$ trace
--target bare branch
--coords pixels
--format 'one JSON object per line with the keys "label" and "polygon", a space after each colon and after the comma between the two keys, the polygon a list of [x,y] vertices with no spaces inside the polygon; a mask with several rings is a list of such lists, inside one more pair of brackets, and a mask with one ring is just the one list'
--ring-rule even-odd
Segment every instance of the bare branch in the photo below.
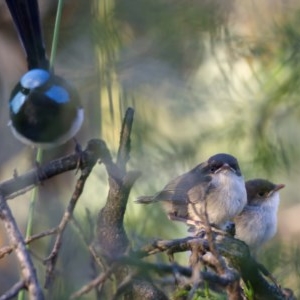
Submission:
{"label": "bare branch", "polygon": [[170,253],[182,252],[191,250],[191,247],[190,242],[194,242],[200,240],[199,244],[200,246],[202,245],[204,249],[208,249],[208,244],[206,240],[200,237],[186,237],[186,238],[170,240],[157,240],[148,245],[145,246],[141,249],[134,252],[134,256],[141,258],[161,252],[163,252],[167,251]]}
{"label": "bare branch", "polygon": [[33,300],[40,300],[45,299],[41,288],[39,284],[34,266],[25,244],[23,237],[20,231],[9,207],[3,195],[0,195],[0,217],[3,222],[9,239],[11,244],[14,245],[17,258],[19,262],[21,269],[22,276],[28,290],[29,294],[29,298]]}
{"label": "bare branch", "polygon": [[[53,228],[53,229],[48,230],[41,233],[37,234],[34,235],[29,237],[29,238],[25,240],[25,243],[26,245],[29,244],[34,241],[43,237],[51,235],[56,234],[58,229],[57,228]],[[0,249],[0,259],[4,257],[5,255],[9,254],[13,251],[15,247],[13,246],[5,246]]]}
{"label": "bare branch", "polygon": [[205,226],[210,252],[208,252],[201,258],[206,258],[210,257],[210,263],[213,265],[217,272],[219,279],[214,282],[223,282],[224,278],[227,284],[225,286],[227,294],[229,300],[242,300],[243,298],[242,290],[240,286],[240,276],[237,271],[233,270],[234,269],[228,267],[225,261],[224,257],[221,256],[217,247],[216,248],[215,239],[216,235],[213,233],[212,228],[209,222],[209,219],[207,211],[207,201],[205,201],[205,213],[204,211],[205,219],[204,217],[205,222]]}
{"label": "bare branch", "polygon": [[119,285],[112,299],[113,300],[117,300],[121,295],[125,293],[127,289],[131,287],[134,281],[134,277],[137,275],[137,271],[133,271],[133,272],[128,274]]}
{"label": "bare branch", "polygon": [[15,285],[10,288],[10,290],[3,294],[0,298],[0,300],[5,300],[12,299],[17,296],[20,291],[24,288],[26,287],[24,280],[20,280],[20,281],[15,284]]}
{"label": "bare branch", "polygon": [[50,283],[51,284],[54,277],[54,271],[59,252],[62,242],[63,234],[66,227],[68,223],[72,217],[76,204],[83,191],[85,183],[92,170],[94,166],[97,161],[98,157],[97,157],[88,164],[82,164],[81,171],[81,175],[76,184],[75,189],[60,223],[58,226],[58,233],[52,250],[50,255],[45,259],[46,269],[46,275],[45,288],[49,288]]}
{"label": "bare branch", "polygon": [[[129,244],[126,232],[124,228],[123,221],[129,194],[132,185],[138,176],[134,175],[132,180],[130,173],[126,173],[126,165],[129,155],[130,134],[132,126],[134,112],[131,108],[127,110],[123,123],[120,140],[120,144],[118,153],[118,165],[110,162],[106,165],[109,177],[109,185],[110,187],[106,204],[99,214],[97,224],[97,240],[101,246],[101,251],[108,259],[119,256],[124,254],[128,248]],[[128,184],[124,185],[124,180]],[[101,242],[105,240],[105,244]]]}
{"label": "bare branch", "polygon": [[[261,268],[259,264],[251,257],[249,249],[245,243],[241,241],[225,235],[217,235],[214,240],[215,246],[221,255],[225,257],[230,263],[240,274],[244,282],[250,283],[257,296],[263,299],[287,299],[286,293],[287,295],[286,289],[279,288],[279,287],[268,282],[260,272]],[[171,251],[173,253],[191,250],[193,248],[198,249],[199,253],[209,251],[209,243],[205,238],[197,237],[187,237],[187,238],[172,240],[160,240],[152,243],[152,244],[145,246],[140,250],[134,252],[134,256],[139,258],[154,254],[158,252],[167,252]],[[215,266],[216,262],[211,259],[215,256],[211,256],[208,260],[208,256],[203,256],[204,262],[209,263],[209,266]],[[220,276],[220,278],[229,276],[225,273]],[[233,278],[237,275],[233,273],[229,277],[233,276]],[[290,299],[295,299],[289,294]],[[223,280],[218,279],[221,284]],[[202,276],[207,276],[204,272]],[[237,288],[234,284],[233,289]],[[225,283],[227,279],[223,282]]]}
{"label": "bare branch", "polygon": [[125,115],[123,122],[121,131],[119,147],[117,161],[117,165],[123,174],[126,170],[126,165],[129,159],[130,147],[130,137],[133,121],[134,111],[132,108],[128,108]]}
{"label": "bare branch", "polygon": [[80,297],[89,292],[93,289],[95,288],[106,281],[111,275],[117,266],[116,264],[112,264],[111,267],[106,270],[107,271],[101,274],[93,280],[91,281],[87,284],[83,286],[80,290],[76,292],[71,295],[71,299],[75,299]]}
{"label": "bare branch", "polygon": [[[126,164],[129,159],[130,143],[130,135],[132,127],[134,111],[130,107],[126,112],[122,126],[117,162],[116,164],[110,163],[106,165],[107,171],[109,175],[109,191],[106,203],[99,213],[97,221],[96,239],[95,243],[96,247],[99,251],[99,255],[103,258],[107,265],[110,265],[116,258],[121,257],[130,249],[129,241],[125,230],[123,221],[129,195],[132,186],[141,173],[134,171],[126,172]],[[146,299],[145,294],[149,295],[147,299],[166,299],[165,295],[161,292],[152,284],[148,282],[134,280],[124,296],[125,299]],[[114,273],[118,286],[127,278],[131,271],[125,266],[119,266]]]}
{"label": "bare branch", "polygon": [[15,176],[11,179],[4,182],[0,183],[0,190],[2,194],[5,198],[13,198],[23,192],[31,189],[35,186],[40,184],[44,181],[58,175],[71,170],[76,170],[78,166],[78,161],[80,161],[83,169],[85,165],[95,164],[100,158],[107,166],[111,161],[111,157],[109,152],[104,141],[95,139],[89,141],[86,149],[80,153],[75,153],[52,161],[42,166],[37,169],[33,169],[22,175]]}

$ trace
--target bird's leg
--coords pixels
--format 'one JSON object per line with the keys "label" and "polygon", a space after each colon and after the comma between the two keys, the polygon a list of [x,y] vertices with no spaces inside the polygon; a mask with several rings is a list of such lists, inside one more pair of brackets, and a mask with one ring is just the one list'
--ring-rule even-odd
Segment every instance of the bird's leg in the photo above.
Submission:
{"label": "bird's leg", "polygon": [[[201,237],[205,235],[206,231],[204,222],[187,218],[177,216],[177,215],[173,213],[168,213],[168,218],[173,221],[177,221],[182,222],[189,226],[188,232],[189,231],[194,233],[196,237],[197,236]],[[235,231],[235,227],[234,223],[228,221],[225,225],[224,229],[219,227],[214,224],[210,224],[213,232],[222,235],[228,235],[234,236]]]}
{"label": "bird's leg", "polygon": [[36,147],[33,147],[33,154],[35,158],[33,158],[34,162],[34,165],[36,169],[38,182],[39,184],[43,185],[43,181],[46,177],[46,175],[42,169],[41,167],[42,159],[42,150]]}
{"label": "bird's leg", "polygon": [[187,225],[189,220],[186,218],[177,216],[175,213],[168,213],[168,218],[173,221],[177,221],[186,223]]}
{"label": "bird's leg", "polygon": [[75,144],[75,152],[78,156],[77,164],[75,174],[77,174],[79,169],[82,167],[83,161],[83,157],[84,153],[81,146],[78,142],[76,138],[74,136],[73,140]]}
{"label": "bird's leg", "polygon": [[19,175],[18,174],[18,172],[16,168],[15,168],[13,171],[13,176],[15,180]]}

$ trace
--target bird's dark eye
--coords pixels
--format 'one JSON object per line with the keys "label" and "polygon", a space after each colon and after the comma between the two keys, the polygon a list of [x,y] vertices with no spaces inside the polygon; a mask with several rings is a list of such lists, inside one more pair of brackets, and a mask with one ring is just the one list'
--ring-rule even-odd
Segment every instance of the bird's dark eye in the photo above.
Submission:
{"label": "bird's dark eye", "polygon": [[265,196],[265,193],[264,192],[260,192],[259,191],[258,196],[263,197]]}
{"label": "bird's dark eye", "polygon": [[210,168],[210,172],[214,172],[219,169],[219,166],[217,165],[212,165]]}

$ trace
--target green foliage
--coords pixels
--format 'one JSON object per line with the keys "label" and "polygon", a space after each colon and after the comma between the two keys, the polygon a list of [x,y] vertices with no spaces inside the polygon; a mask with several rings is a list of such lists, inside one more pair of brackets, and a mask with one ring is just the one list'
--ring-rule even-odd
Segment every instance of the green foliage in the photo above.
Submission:
{"label": "green foliage", "polygon": [[203,36],[209,33],[211,37],[215,37],[226,24],[232,1],[194,1],[187,4],[181,1],[144,1],[116,1],[115,10],[115,15],[118,20],[130,26],[135,37],[146,37],[151,41],[153,46],[151,55],[168,62],[172,66],[184,72],[187,70],[194,70],[203,61],[204,57],[205,49]]}
{"label": "green foliage", "polygon": [[254,300],[254,292],[252,287],[250,283],[249,282],[243,285],[245,286],[243,287],[245,295],[247,300]]}
{"label": "green foliage", "polygon": [[[204,281],[204,286],[205,287],[196,289],[193,294],[192,300],[223,300],[227,299],[227,298],[225,294],[217,293],[209,289],[208,285]],[[189,295],[191,291],[191,287],[189,286],[185,286],[177,289],[174,294],[171,298],[173,300],[183,300],[188,299]]]}

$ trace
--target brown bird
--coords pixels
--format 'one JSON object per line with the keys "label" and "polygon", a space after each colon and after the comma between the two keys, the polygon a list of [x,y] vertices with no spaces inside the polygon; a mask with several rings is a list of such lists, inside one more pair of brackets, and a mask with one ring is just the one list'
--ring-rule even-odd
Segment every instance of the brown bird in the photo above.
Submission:
{"label": "brown bird", "polygon": [[264,179],[255,179],[247,181],[245,184],[247,193],[247,204],[241,213],[234,218],[236,237],[237,238],[245,242],[250,248],[250,249],[255,251],[274,236],[277,230],[277,213],[280,200],[279,194],[279,190],[286,186],[283,184],[276,184]]}
{"label": "brown bird", "polygon": [[181,175],[172,180],[159,192],[152,196],[145,196],[139,197],[136,201],[137,203],[146,204],[157,202],[162,202],[170,219],[184,222],[190,225],[201,225],[205,220],[205,208],[208,216],[209,223],[221,228],[226,222],[241,212],[246,203],[246,192],[244,182],[237,159],[231,155],[223,153],[219,153],[211,157],[205,162],[198,165],[188,172]]}

